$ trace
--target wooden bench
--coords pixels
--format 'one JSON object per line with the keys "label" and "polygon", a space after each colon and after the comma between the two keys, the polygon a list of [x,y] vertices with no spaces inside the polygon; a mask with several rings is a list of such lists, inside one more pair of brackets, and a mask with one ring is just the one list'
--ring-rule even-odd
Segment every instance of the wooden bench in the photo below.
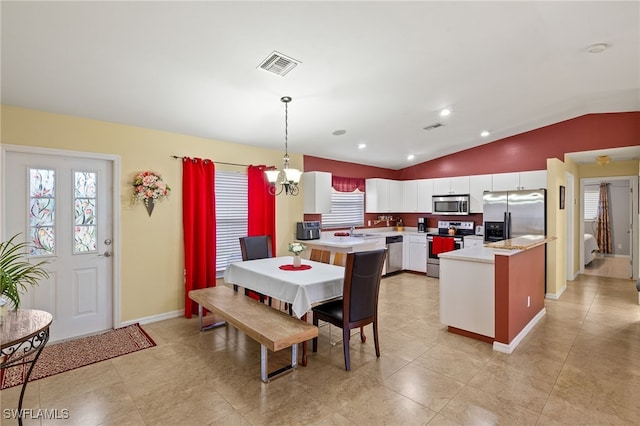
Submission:
{"label": "wooden bench", "polygon": [[[318,336],[318,328],[311,324],[277,310],[224,286],[189,291],[189,298],[199,304],[200,329],[204,331],[203,322],[203,307],[221,317],[228,323],[261,344],[261,380],[266,383],[277,376],[293,370],[297,365],[297,344],[304,342]],[[288,347],[292,347],[292,355],[291,364],[267,374],[267,349],[275,352]]]}

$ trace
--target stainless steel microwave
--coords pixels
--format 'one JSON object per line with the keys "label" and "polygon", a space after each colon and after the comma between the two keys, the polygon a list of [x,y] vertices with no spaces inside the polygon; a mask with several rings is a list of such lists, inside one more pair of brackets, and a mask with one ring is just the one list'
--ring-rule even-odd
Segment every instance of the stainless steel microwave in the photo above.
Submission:
{"label": "stainless steel microwave", "polygon": [[469,194],[457,194],[455,195],[434,195],[432,198],[432,214],[447,215],[469,215],[470,202],[470,198]]}

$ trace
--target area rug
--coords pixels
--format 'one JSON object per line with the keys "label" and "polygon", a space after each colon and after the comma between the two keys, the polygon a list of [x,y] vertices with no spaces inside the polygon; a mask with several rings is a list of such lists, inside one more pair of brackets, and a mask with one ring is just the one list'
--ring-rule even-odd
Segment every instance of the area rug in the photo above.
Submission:
{"label": "area rug", "polygon": [[[32,371],[29,381],[33,381],[102,361],[145,349],[156,345],[138,323],[128,326],[108,331],[100,334],[48,345],[44,348]],[[3,370],[0,376],[2,381],[0,389],[4,389],[22,384],[28,371],[28,365],[20,365]]]}

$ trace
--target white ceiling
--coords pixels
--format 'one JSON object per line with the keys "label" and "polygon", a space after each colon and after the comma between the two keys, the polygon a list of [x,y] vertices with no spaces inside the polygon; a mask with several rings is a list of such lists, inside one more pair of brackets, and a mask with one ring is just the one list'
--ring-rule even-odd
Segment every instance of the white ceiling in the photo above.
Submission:
{"label": "white ceiling", "polygon": [[[640,3],[636,1],[617,2],[308,2],[2,2],[2,103],[251,145],[284,150],[284,106],[279,99],[286,95],[294,97],[289,107],[289,152],[397,169],[584,114],[640,110]],[[283,78],[256,68],[274,49],[302,62]],[[598,54],[586,53],[592,43],[607,43],[608,49]],[[438,113],[444,106],[453,110],[450,116],[442,119]],[[423,128],[438,122],[445,125],[429,132]],[[492,131],[488,139],[478,136],[485,129]],[[176,145],[177,155],[191,155]],[[333,136],[334,130],[347,130],[345,135]],[[358,151],[357,143],[367,143],[367,149]]]}

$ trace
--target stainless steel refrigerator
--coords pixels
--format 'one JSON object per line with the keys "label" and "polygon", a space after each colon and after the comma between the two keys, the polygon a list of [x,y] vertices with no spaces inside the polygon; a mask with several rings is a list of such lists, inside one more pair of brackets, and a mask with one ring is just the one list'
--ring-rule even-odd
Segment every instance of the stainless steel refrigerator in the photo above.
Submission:
{"label": "stainless steel refrigerator", "polygon": [[546,189],[539,190],[525,190],[490,192],[485,192],[483,198],[483,210],[485,241],[490,242],[519,237],[525,235],[546,235]]}

